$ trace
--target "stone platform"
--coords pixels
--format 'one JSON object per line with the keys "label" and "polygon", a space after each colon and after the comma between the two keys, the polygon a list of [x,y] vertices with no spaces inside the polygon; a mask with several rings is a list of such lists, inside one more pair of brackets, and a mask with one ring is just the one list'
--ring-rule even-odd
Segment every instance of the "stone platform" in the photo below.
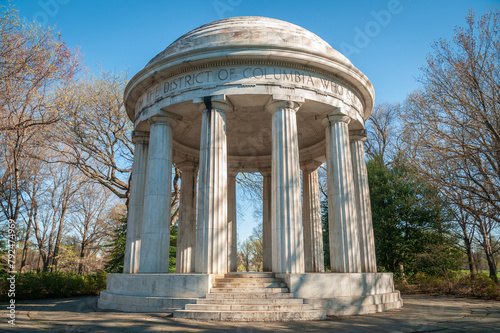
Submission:
{"label": "stone platform", "polygon": [[399,308],[403,306],[403,302],[398,291],[394,289],[393,277],[392,273],[309,273],[305,274],[291,274],[277,275],[277,277],[282,277],[290,290],[295,297],[304,298],[304,303],[312,305],[316,309],[325,309],[328,315],[357,315],[373,313]]}
{"label": "stone platform", "polygon": [[214,280],[219,275],[209,274],[180,274],[173,273],[169,274],[109,274],[107,280],[107,286],[106,291],[101,292],[98,303],[99,309],[116,310],[127,312],[172,312],[178,309],[182,309],[187,304],[195,303],[197,298],[204,298],[209,292]]}
{"label": "stone platform", "polygon": [[327,315],[355,315],[380,312],[401,307],[403,303],[398,291],[394,290],[392,273],[317,273],[295,274],[251,273],[228,273],[227,275],[205,274],[112,274],[108,275],[107,289],[101,293],[98,303],[99,309],[116,310],[127,312],[173,312],[175,317],[210,320],[247,321],[270,320],[280,321],[301,320],[322,320]]}

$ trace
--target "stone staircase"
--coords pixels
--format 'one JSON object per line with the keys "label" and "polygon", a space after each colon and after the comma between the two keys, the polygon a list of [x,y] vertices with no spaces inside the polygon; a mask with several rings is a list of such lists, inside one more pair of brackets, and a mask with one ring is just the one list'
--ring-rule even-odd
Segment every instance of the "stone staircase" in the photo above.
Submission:
{"label": "stone staircase", "polygon": [[186,304],[185,309],[174,311],[173,317],[178,318],[204,320],[237,321],[291,321],[326,320],[326,310],[313,309],[312,305],[304,304],[304,300],[293,297],[283,280],[275,277],[273,273],[226,273],[224,278],[217,278],[207,297],[198,299],[196,304]]}

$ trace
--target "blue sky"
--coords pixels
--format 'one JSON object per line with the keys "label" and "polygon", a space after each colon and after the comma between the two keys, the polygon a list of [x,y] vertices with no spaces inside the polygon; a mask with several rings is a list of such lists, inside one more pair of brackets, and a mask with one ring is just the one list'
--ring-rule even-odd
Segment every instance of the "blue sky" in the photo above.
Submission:
{"label": "blue sky", "polygon": [[[79,47],[87,65],[92,69],[102,66],[105,70],[128,71],[131,76],[138,72],[153,57],[181,35],[201,25],[215,20],[233,16],[264,16],[285,20],[310,30],[348,57],[356,67],[365,73],[375,87],[376,103],[389,102],[402,102],[407,94],[419,86],[415,79],[420,75],[419,68],[425,64],[426,55],[431,52],[431,44],[439,38],[452,38],[455,26],[465,26],[465,17],[469,9],[474,9],[479,16],[490,7],[500,5],[500,0],[334,0],[326,1],[310,0],[306,1],[258,0],[191,0],[177,1],[155,0],[19,0],[12,2],[19,11],[20,16],[30,20],[35,20],[41,24],[55,26],[70,47]],[[244,221],[239,221],[239,240],[246,239],[255,223],[251,213],[244,214]],[[243,205],[239,206],[247,211],[252,211]]]}

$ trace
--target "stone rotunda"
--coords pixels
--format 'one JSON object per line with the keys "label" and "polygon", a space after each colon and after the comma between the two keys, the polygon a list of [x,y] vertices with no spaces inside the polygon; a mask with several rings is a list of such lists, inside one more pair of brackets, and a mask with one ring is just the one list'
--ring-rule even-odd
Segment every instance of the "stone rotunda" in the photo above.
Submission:
{"label": "stone rotunda", "polygon": [[[134,125],[133,140],[135,144],[124,268],[124,274],[109,274],[106,291],[100,293],[99,308],[139,312],[174,312],[175,317],[223,320],[292,320],[325,319],[325,314],[334,315],[372,313],[403,306],[398,292],[394,290],[392,273],[377,273],[364,147],[366,136],[364,125],[373,108],[374,90],[368,78],[345,57],[316,35],[291,23],[263,17],[235,17],[206,24],[183,35],[151,60],[128,84],[124,97],[127,112]],[[264,271],[269,273],[236,274],[236,195],[235,178],[238,172],[260,172],[263,177],[263,211]],[[182,171],[176,273],[169,273],[171,170],[173,163]],[[325,162],[327,167],[329,232],[331,273],[324,273],[318,169]]]}

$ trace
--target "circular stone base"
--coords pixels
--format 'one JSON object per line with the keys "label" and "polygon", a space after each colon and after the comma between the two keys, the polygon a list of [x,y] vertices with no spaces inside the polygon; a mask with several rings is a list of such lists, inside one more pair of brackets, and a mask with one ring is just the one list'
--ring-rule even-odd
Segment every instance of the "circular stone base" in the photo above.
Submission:
{"label": "circular stone base", "polygon": [[[275,274],[275,278],[281,278],[287,284],[288,288],[295,298],[303,299],[305,304],[311,305],[314,309],[325,310],[327,315],[359,315],[379,312],[402,307],[403,303],[399,291],[394,290],[393,277],[391,273],[307,273],[305,274]],[[210,291],[216,278],[222,278],[224,275],[204,274],[109,274],[106,291],[101,292],[98,304],[99,308],[105,310],[115,310],[127,312],[172,312],[186,308],[186,304],[194,304],[199,299],[203,299]]]}

